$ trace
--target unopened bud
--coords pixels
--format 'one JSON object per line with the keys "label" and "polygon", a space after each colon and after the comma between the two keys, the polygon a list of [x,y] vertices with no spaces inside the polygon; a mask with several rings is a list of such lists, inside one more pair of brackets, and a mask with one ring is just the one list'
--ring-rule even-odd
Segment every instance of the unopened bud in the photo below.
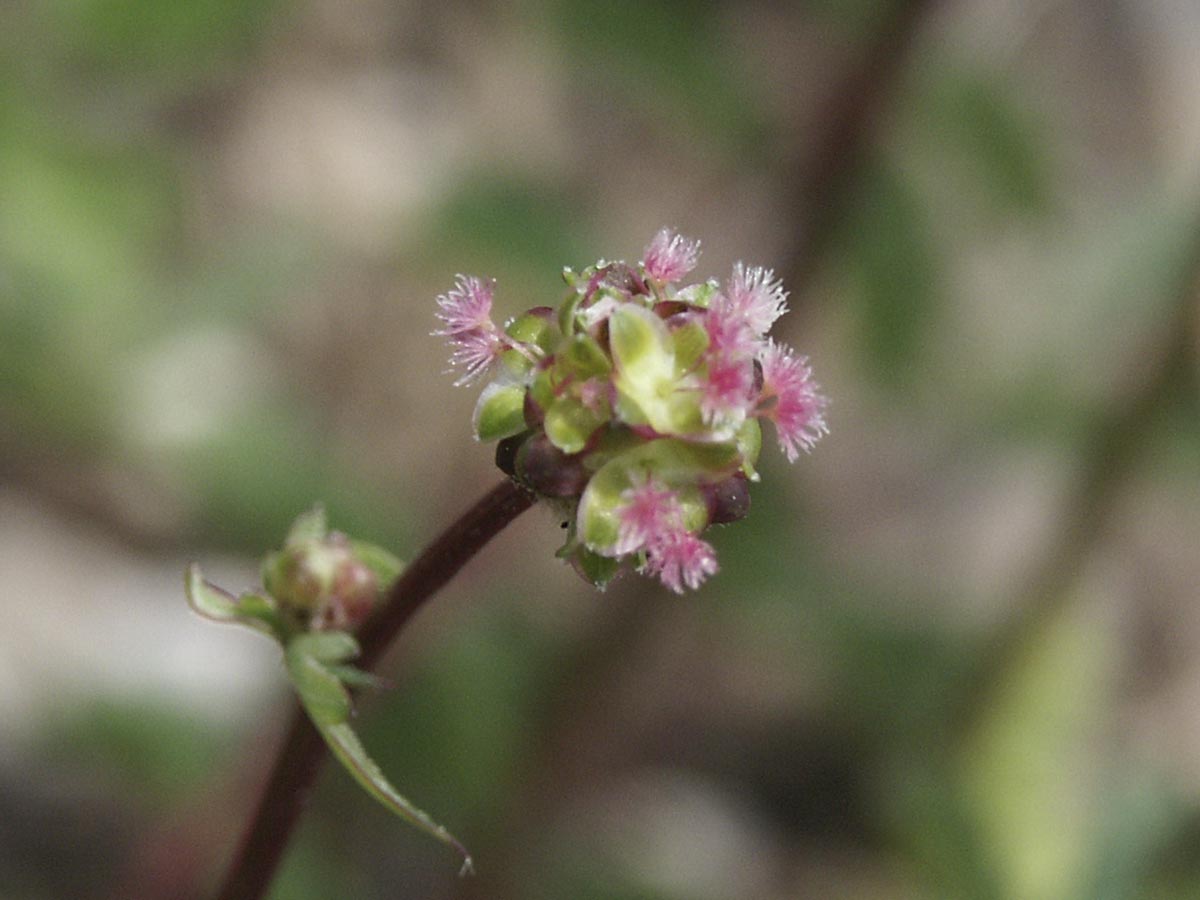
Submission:
{"label": "unopened bud", "polygon": [[701,489],[709,512],[709,520],[711,524],[724,524],[740,520],[748,514],[750,507],[750,494],[748,480],[743,474],[739,473],[716,484],[703,485]]}
{"label": "unopened bud", "polygon": [[370,568],[356,557],[348,540],[344,535],[334,532],[318,538],[308,538],[288,544],[267,563],[265,575],[266,586],[269,592],[279,603],[315,628],[353,628],[370,613],[379,591],[378,581]]}
{"label": "unopened bud", "polygon": [[537,494],[549,497],[578,497],[586,486],[589,475],[578,456],[569,456],[555,446],[543,432],[531,436],[522,444],[516,455],[516,475],[523,483]]}
{"label": "unopened bud", "polygon": [[375,575],[369,567],[351,555],[349,559],[338,566],[331,591],[313,618],[313,627],[320,629],[352,630],[364,621],[372,611],[379,593],[379,586]]}

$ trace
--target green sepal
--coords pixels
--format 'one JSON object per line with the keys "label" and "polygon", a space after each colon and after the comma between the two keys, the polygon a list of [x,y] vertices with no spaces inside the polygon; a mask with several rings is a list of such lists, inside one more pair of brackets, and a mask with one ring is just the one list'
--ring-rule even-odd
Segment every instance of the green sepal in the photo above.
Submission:
{"label": "green sepal", "polygon": [[593,552],[581,546],[576,552],[572,560],[575,569],[581,576],[595,587],[602,590],[619,574],[622,564],[619,559],[603,556]]}
{"label": "green sepal", "polygon": [[553,404],[556,398],[556,390],[557,378],[553,369],[548,368],[538,371],[534,376],[529,387],[529,394],[540,409],[546,410]]}
{"label": "green sepal", "polygon": [[499,360],[507,376],[513,380],[521,380],[527,377],[535,364],[523,353],[516,349],[506,349],[499,356]]}
{"label": "green sepal", "polygon": [[327,516],[323,505],[318,503],[311,509],[299,515],[294,521],[284,541],[284,547],[289,547],[309,541],[320,540],[326,537],[328,533]]}
{"label": "green sepal", "polygon": [[388,589],[404,569],[404,563],[398,558],[387,550],[375,544],[354,539],[350,539],[350,544],[353,554],[359,561],[368,567],[375,576],[381,592]]}
{"label": "green sepal", "polygon": [[616,367],[615,383],[618,393],[617,412],[626,423],[632,425],[648,424],[661,434],[670,435],[698,434],[705,430],[700,408],[700,393],[684,388],[676,363],[675,342],[664,321],[651,311],[632,304],[627,304],[614,311],[609,320],[610,343]]}
{"label": "green sepal", "polygon": [[230,594],[204,580],[199,566],[193,562],[185,571],[185,594],[190,607],[198,614],[213,621],[245,625],[280,640],[286,630],[276,604],[270,597],[255,593],[245,593],[235,598]]}
{"label": "green sepal", "polygon": [[673,346],[666,326],[653,312],[634,305],[626,305],[615,310],[609,319],[609,339],[616,369],[615,384],[618,390],[617,413],[630,425],[652,424],[657,430],[664,418],[661,409],[675,379]]}
{"label": "green sepal", "polygon": [[670,334],[664,322],[652,312],[639,306],[627,304],[616,309],[609,318],[609,336],[611,349],[618,372],[618,387],[624,382],[634,394],[647,390],[657,390],[663,382],[668,382],[674,378],[674,351]]}
{"label": "green sepal", "polygon": [[748,418],[740,426],[734,440],[743,461],[741,469],[750,481],[755,482],[759,481],[760,477],[755,468],[762,446],[762,432],[760,422],[755,418]]}
{"label": "green sepal", "polygon": [[544,316],[526,313],[513,320],[505,329],[505,333],[510,337],[524,344],[536,346],[545,353],[552,352],[559,339],[553,323]]}
{"label": "green sepal", "polygon": [[546,411],[543,424],[546,435],[554,446],[569,455],[582,451],[593,433],[608,420],[608,416],[598,413],[587,407],[575,397],[568,395],[554,401]]}
{"label": "green sepal", "polygon": [[567,336],[575,334],[578,329],[578,323],[576,312],[583,296],[579,290],[575,290],[564,300],[559,309],[558,322],[561,333]]}
{"label": "green sepal", "polygon": [[693,318],[671,332],[675,356],[676,373],[681,374],[691,371],[699,362],[704,352],[709,347],[710,339],[707,330],[701,322]]}
{"label": "green sepal", "polygon": [[711,304],[712,298],[719,292],[719,283],[712,278],[703,283],[690,285],[677,291],[671,299],[701,308],[708,308]]}
{"label": "green sepal", "polygon": [[611,371],[611,364],[607,356],[596,340],[585,334],[576,334],[568,343],[560,355],[558,364],[562,376],[569,376],[578,381],[583,381],[596,377],[607,377]]}
{"label": "green sepal", "polygon": [[369,672],[357,668],[351,665],[337,664],[329,666],[330,671],[334,673],[342,683],[351,688],[378,690],[388,687],[388,682],[384,679]]}
{"label": "green sepal", "polygon": [[626,427],[613,426],[603,430],[582,461],[586,470],[593,473],[597,471],[614,458],[633,448],[642,446],[646,443],[645,438]]}
{"label": "green sepal", "polygon": [[199,565],[192,562],[185,571],[185,591],[189,604],[194,611],[203,617],[220,622],[236,621],[238,617],[236,600],[232,595],[204,580]]}
{"label": "green sepal", "polygon": [[[283,544],[284,551],[309,543],[319,542],[328,535],[328,528],[326,512],[322,504],[317,503],[310,509],[298,515],[290,527]],[[285,577],[284,567],[287,563],[287,553],[276,551],[266,554],[261,565],[261,578],[265,589],[270,596],[277,597],[284,591],[283,584]]]}
{"label": "green sepal", "polygon": [[482,441],[498,440],[514,435],[525,429],[524,405],[526,389],[523,385],[499,383],[493,383],[486,386],[478,399],[474,413],[474,427],[477,438]]}
{"label": "green sepal", "polygon": [[383,806],[423,832],[452,847],[463,856],[463,874],[472,870],[471,857],[461,843],[448,831],[397,791],[369,755],[356,734],[348,723],[352,709],[351,697],[340,675],[345,673],[344,663],[358,655],[358,643],[346,632],[323,632],[296,636],[285,647],[285,658],[288,670],[302,705],[333,754],[359,785]]}

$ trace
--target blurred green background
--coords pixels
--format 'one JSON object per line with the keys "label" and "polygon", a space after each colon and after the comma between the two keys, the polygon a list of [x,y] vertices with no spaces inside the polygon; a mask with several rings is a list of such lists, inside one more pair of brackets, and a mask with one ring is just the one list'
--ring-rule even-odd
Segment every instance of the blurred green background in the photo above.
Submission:
{"label": "blurred green background", "polygon": [[0,900],[203,897],[214,887],[280,737],[289,694],[276,650],[261,638],[197,621],[185,607],[180,575],[190,559],[232,589],[254,585],[256,560],[315,499],[326,503],[335,526],[410,556],[497,480],[490,449],[469,437],[474,391],[451,387],[431,313],[457,271],[497,277],[499,317],[559,298],[561,266],[637,256],[663,224],[704,240],[700,275],[723,277],[735,259],[773,267],[793,294],[777,332],[809,357],[831,401],[829,438],[791,468],[768,446],[750,518],[714,536],[723,571],[696,595],[678,598],[634,577],[596,594],[554,559],[558,521],[536,509],[494,541],[413,624],[387,665],[396,688],[363,704],[364,740],[398,786],[468,843],[480,875],[459,881],[452,853],[386,816],[339,771],[327,769],[272,896],[616,900],[871,898],[1038,900],[1165,900],[1200,897],[1200,420],[1196,410],[1200,282],[1200,7],[1188,0],[879,0],[443,3],[409,0],[46,0],[0,4],[0,812]]}

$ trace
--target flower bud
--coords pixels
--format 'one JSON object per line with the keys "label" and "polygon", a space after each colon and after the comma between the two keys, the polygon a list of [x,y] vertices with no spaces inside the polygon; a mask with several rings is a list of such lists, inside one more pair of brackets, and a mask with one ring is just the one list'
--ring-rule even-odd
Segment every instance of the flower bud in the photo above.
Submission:
{"label": "flower bud", "polygon": [[725,524],[740,520],[749,513],[750,505],[749,481],[744,474],[738,473],[730,478],[715,484],[703,485],[701,489],[708,509],[710,524]]}
{"label": "flower bud", "polygon": [[495,464],[502,472],[510,477],[516,477],[516,456],[521,445],[528,436],[528,432],[506,438],[498,442],[495,453]]}
{"label": "flower bud", "polygon": [[536,493],[553,498],[577,497],[582,493],[587,483],[589,475],[578,456],[569,456],[553,444],[544,433],[533,435],[526,439],[516,454],[515,468],[518,479]]}
{"label": "flower bud", "polygon": [[305,630],[352,629],[364,620],[372,610],[380,592],[380,582],[375,570],[360,557],[351,541],[343,533],[327,531],[323,512],[319,508],[301,516],[293,526],[281,551],[268,556],[264,562],[263,577],[267,591],[298,626]]}

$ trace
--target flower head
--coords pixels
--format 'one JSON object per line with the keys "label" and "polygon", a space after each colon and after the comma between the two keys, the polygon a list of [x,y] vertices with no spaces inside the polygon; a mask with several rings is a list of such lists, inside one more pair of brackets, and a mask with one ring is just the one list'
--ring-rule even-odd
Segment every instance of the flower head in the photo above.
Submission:
{"label": "flower head", "polygon": [[657,535],[680,529],[681,509],[675,493],[649,477],[640,483],[622,492],[618,514],[620,522],[617,541],[613,548],[614,555],[626,555],[645,549],[654,541]]}
{"label": "flower head", "polygon": [[660,283],[675,282],[690,273],[695,267],[698,261],[700,244],[698,240],[690,240],[667,228],[662,228],[655,236],[645,250],[642,261],[642,266],[646,274],[652,279]]}
{"label": "flower head", "polygon": [[492,367],[506,347],[501,338],[495,331],[481,328],[477,328],[456,333],[450,340],[452,351],[449,360],[452,367],[461,370],[461,374],[455,382],[455,386],[461,386],[482,378]]}
{"label": "flower head", "polygon": [[495,326],[491,319],[491,310],[493,299],[493,282],[479,278],[459,274],[456,278],[456,285],[452,290],[437,298],[439,310],[436,316],[445,326],[433,332],[434,336],[453,336],[477,330],[495,331]]}
{"label": "flower head", "polygon": [[747,268],[739,261],[734,267],[721,302],[731,314],[741,318],[754,334],[760,338],[766,334],[777,319],[787,311],[786,303],[787,293],[783,290],[781,281],[772,281],[774,271],[759,267]]}
{"label": "flower head", "polygon": [[699,535],[711,524],[733,521],[747,514],[764,419],[773,423],[781,450],[792,462],[826,433],[825,400],[813,382],[807,361],[767,336],[773,324],[786,310],[786,294],[770,270],[737,264],[723,287],[715,280],[678,285],[696,265],[700,244],[664,228],[653,237],[638,267],[603,260],[579,272],[563,270],[568,292],[557,310],[537,306],[498,329],[491,320],[492,282],[460,276],[453,290],[438,298],[440,334],[451,344],[451,363],[462,372],[457,384],[489,377],[475,409],[474,426],[479,440],[500,440],[496,460],[503,470],[565,513],[569,535],[560,553],[591,581],[602,585],[627,563],[676,592],[696,588],[718,570],[715,549]]}
{"label": "flower head", "polygon": [[775,424],[779,444],[790,462],[794,462],[801,450],[810,451],[815,444],[828,430],[823,414],[827,402],[812,379],[812,374],[805,358],[794,356],[791,349],[772,340],[768,344],[760,360],[763,373],[763,386],[758,413]]}
{"label": "flower head", "polygon": [[701,380],[701,411],[705,421],[711,425],[718,426],[722,424],[733,427],[740,425],[753,401],[753,361],[750,357],[742,358],[734,354],[723,355],[715,354],[708,360],[706,377]]}
{"label": "flower head", "polygon": [[664,585],[676,593],[683,593],[684,586],[694,590],[719,569],[715,553],[711,545],[697,536],[686,531],[678,530],[663,535],[649,547],[646,561],[639,571],[659,578]]}

